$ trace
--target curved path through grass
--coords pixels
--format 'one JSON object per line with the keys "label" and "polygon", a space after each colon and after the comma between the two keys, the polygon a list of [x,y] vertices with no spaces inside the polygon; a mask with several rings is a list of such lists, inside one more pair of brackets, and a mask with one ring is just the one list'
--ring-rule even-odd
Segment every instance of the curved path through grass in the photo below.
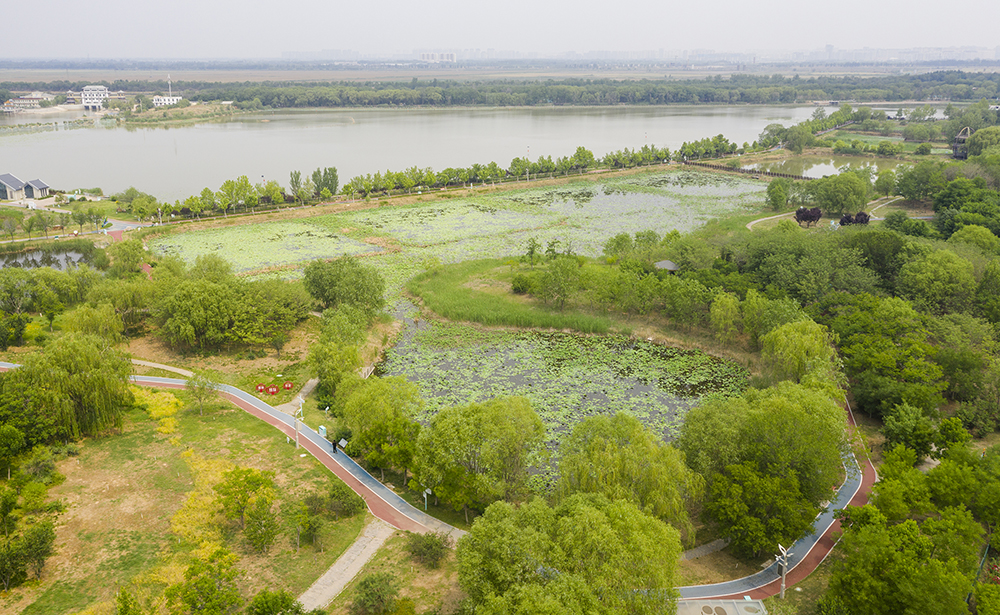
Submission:
{"label": "curved path through grass", "polygon": [[[791,587],[802,581],[822,563],[836,545],[832,534],[840,530],[840,521],[834,518],[835,512],[848,506],[860,506],[866,503],[872,487],[877,479],[877,473],[870,459],[866,458],[864,466],[860,465],[852,452],[844,458],[846,478],[835,497],[815,520],[813,532],[795,542],[789,550],[786,586]],[[762,571],[740,579],[715,584],[683,587],[679,588],[681,599],[740,599],[745,596],[755,599],[762,599],[779,594],[781,589],[781,577],[776,561]],[[848,404],[848,421],[852,428],[856,426],[853,414]]]}
{"label": "curved path through grass", "polygon": [[[334,473],[363,498],[373,515],[397,529],[416,532],[445,532],[456,540],[466,533],[427,514],[412,506],[373,477],[352,459],[303,423],[300,427],[300,442],[303,448]],[[852,453],[844,458],[846,478],[834,499],[816,519],[813,532],[791,545],[786,583],[788,587],[795,585],[815,570],[835,546],[832,534],[840,529],[840,521],[834,518],[834,512],[849,505],[858,506],[865,504],[877,475],[870,459],[866,459],[863,468]],[[748,577],[720,583],[679,588],[681,599],[738,598],[746,596],[759,600],[780,593],[781,579],[776,562],[764,570]],[[273,426],[290,438],[296,438],[294,418],[249,394],[229,385],[217,385],[220,395],[245,411]],[[130,381],[139,385],[159,388],[186,389],[186,380],[148,376],[132,376]],[[331,582],[327,591],[318,590],[309,598],[312,603],[329,602],[337,594],[327,595],[332,591],[339,592],[343,587]],[[15,368],[17,364],[0,361],[0,372]],[[853,428],[857,425],[848,405],[848,422]],[[178,370],[158,364],[149,364],[161,369]]]}

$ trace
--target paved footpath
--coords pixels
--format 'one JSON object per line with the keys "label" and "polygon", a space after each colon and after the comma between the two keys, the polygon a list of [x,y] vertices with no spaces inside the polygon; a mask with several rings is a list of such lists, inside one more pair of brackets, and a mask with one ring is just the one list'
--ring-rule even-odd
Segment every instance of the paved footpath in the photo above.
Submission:
{"label": "paved footpath", "polygon": [[[864,466],[859,465],[852,452],[844,458],[846,478],[834,499],[816,519],[813,532],[794,543],[789,550],[788,564],[789,568],[786,574],[786,586],[791,587],[802,581],[822,563],[836,544],[832,534],[840,530],[840,521],[834,518],[834,513],[848,505],[861,506],[867,502],[872,486],[877,479],[877,473],[870,460],[866,458]],[[777,563],[772,563],[767,569],[750,576],[722,583],[678,588],[682,599],[742,599],[745,595],[757,600],[780,594],[781,580]],[[848,405],[848,422],[853,427],[857,427],[853,415]]]}
{"label": "paved footpath", "polygon": [[366,563],[371,559],[388,538],[394,534],[395,529],[377,518],[368,524],[358,538],[315,583],[298,598],[307,611],[326,607],[361,571]]}
{"label": "paved footpath", "polygon": [[[373,515],[393,528],[421,533],[438,532],[449,534],[456,541],[466,533],[420,511],[383,485],[349,457],[309,427],[301,424],[299,438],[301,446],[335,474],[364,499]],[[795,543],[789,550],[789,569],[786,575],[787,586],[791,587],[804,579],[819,566],[836,544],[832,535],[840,529],[840,522],[833,517],[834,513],[848,505],[859,506],[866,503],[872,486],[877,479],[876,471],[869,458],[862,467],[851,453],[844,457],[846,478],[835,498],[816,519],[813,532]],[[771,564],[767,569],[750,576],[722,583],[678,588],[682,599],[741,599],[744,595],[756,600],[779,594],[780,578],[776,564]],[[296,438],[294,418],[251,395],[228,385],[217,385],[220,396],[286,434],[291,440]],[[348,573],[332,574],[335,567],[348,572],[356,566],[359,570],[378,548],[375,544],[379,530],[372,528],[376,534],[360,547],[360,553],[348,557],[353,545],[324,576],[343,577]],[[130,380],[139,385],[162,388],[184,389],[187,380],[146,376],[132,376]],[[356,575],[356,571],[338,587],[337,581],[322,585],[315,584],[317,597],[303,598],[328,604],[351,578]],[[0,371],[16,368],[16,364],[0,362]],[[853,427],[857,425],[848,405],[848,422]]]}

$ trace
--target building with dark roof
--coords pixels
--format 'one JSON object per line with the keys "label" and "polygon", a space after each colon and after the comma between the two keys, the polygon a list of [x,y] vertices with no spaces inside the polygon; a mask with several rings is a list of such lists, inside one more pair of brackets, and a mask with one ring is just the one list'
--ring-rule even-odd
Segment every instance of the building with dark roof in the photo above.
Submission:
{"label": "building with dark roof", "polygon": [[11,174],[0,174],[0,199],[5,200],[16,200],[25,198],[25,183]]}
{"label": "building with dark roof", "polygon": [[0,200],[20,200],[25,198],[38,199],[42,199],[49,196],[50,188],[47,184],[38,179],[25,182],[10,174],[0,174]]}
{"label": "building with dark roof", "polygon": [[26,183],[24,189],[26,197],[34,199],[42,199],[49,196],[49,186],[40,180],[36,178],[35,180],[31,180]]}

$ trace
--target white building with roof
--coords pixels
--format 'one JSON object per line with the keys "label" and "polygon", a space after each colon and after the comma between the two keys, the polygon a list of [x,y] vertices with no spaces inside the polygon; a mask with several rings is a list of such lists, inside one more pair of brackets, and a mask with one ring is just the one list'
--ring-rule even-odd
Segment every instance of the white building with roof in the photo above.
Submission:
{"label": "white building with roof", "polygon": [[154,107],[160,107],[172,105],[179,103],[183,97],[179,96],[152,96],[152,103]]}
{"label": "white building with roof", "polygon": [[88,85],[83,88],[81,101],[85,109],[92,110],[99,110],[103,108],[104,101],[108,99],[110,95],[108,88],[102,85]]}

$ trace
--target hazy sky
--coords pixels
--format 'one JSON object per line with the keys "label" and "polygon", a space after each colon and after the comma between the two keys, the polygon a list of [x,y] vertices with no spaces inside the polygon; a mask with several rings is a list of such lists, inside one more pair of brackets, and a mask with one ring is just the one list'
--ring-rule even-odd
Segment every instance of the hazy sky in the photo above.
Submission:
{"label": "hazy sky", "polygon": [[973,46],[999,46],[1000,3],[996,0],[966,0],[953,4],[927,1],[847,0],[824,2],[781,0],[678,2],[644,0],[578,1],[512,0],[491,3],[455,0],[271,0],[176,0],[159,4],[132,0],[11,0],[4,3],[4,23],[25,34],[24,40],[6,35],[0,45],[0,58],[278,58],[285,52],[349,49],[367,53],[410,52],[414,50],[483,49],[530,51],[553,54],[562,52],[709,49],[728,51],[788,49],[813,50],[829,44],[841,49]]}

